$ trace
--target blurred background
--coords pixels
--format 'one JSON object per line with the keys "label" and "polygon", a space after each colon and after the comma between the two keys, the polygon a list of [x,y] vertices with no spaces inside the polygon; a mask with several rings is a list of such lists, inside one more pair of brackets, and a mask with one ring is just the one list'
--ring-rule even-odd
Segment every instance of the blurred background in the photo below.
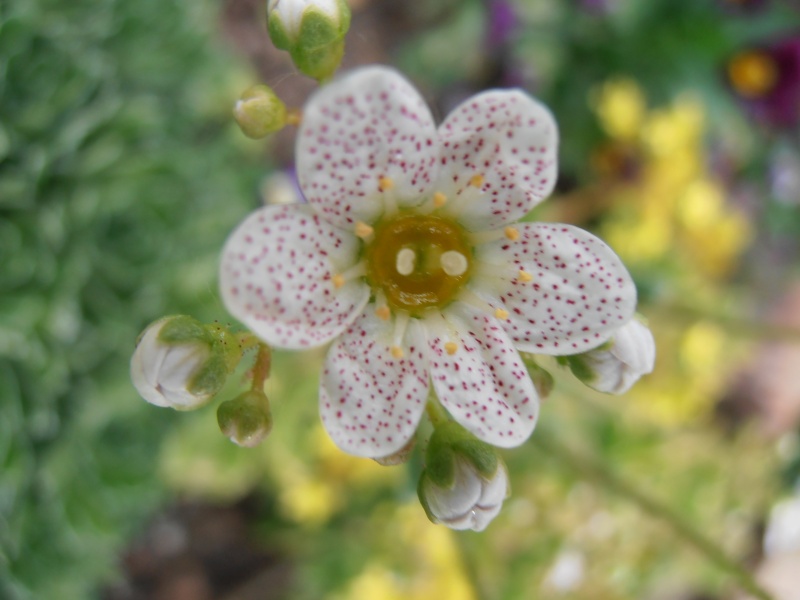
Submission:
{"label": "blurred background", "polygon": [[552,107],[562,134],[559,190],[530,219],[571,222],[601,235],[623,258],[638,284],[641,312],[649,319],[658,346],[657,370],[620,398],[593,393],[553,362],[556,389],[544,406],[536,434],[571,449],[567,454],[533,442],[506,453],[513,494],[486,533],[454,532],[429,524],[415,496],[421,456],[405,466],[388,468],[343,454],[327,438],[317,417],[317,378],[323,352],[277,353],[268,389],[276,427],[259,449],[238,449],[218,432],[213,406],[188,414],[152,407],[139,398],[129,381],[128,362],[139,330],[163,314],[186,313],[207,321],[228,321],[216,288],[217,257],[227,233],[258,204],[293,199],[291,127],[263,143],[241,135],[229,112],[239,93],[253,83],[266,82],[290,105],[299,106],[315,86],[268,42],[264,0],[4,0],[0,6],[0,598],[113,600],[428,599],[734,600],[744,598],[731,578],[636,494],[655,499],[751,571],[780,600],[800,599],[800,139],[800,3],[785,0],[355,0],[344,68],[376,62],[395,65],[417,84],[439,120],[465,97],[488,87],[522,86]]}

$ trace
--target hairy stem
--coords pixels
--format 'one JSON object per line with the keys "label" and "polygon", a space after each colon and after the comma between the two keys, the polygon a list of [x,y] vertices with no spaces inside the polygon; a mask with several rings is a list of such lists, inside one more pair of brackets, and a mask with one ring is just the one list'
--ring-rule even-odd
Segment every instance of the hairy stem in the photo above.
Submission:
{"label": "hairy stem", "polygon": [[742,589],[760,600],[773,600],[772,596],[760,586],[749,571],[729,556],[713,541],[697,530],[679,514],[668,506],[638,489],[600,462],[570,448],[540,430],[531,439],[532,443],[546,454],[560,461],[589,480],[631,501],[650,516],[668,525],[672,531],[702,554],[709,561],[730,575]]}

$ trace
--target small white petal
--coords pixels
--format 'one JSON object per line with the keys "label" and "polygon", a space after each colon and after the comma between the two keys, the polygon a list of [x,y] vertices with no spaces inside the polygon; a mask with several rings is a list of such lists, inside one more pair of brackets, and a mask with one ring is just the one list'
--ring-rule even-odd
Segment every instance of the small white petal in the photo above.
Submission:
{"label": "small white petal", "polygon": [[523,271],[531,276],[531,280],[509,279],[504,288],[488,281],[475,281],[475,291],[486,297],[490,304],[505,307],[510,318],[502,323],[520,351],[554,355],[572,355],[589,350],[608,340],[612,333],[630,320],[636,305],[636,291],[633,281],[619,258],[602,240],[576,227],[560,224],[521,223],[516,227],[520,235],[516,241],[502,240],[480,246],[478,258],[490,264],[505,265],[513,271]]}
{"label": "small white petal", "polygon": [[452,334],[431,320],[427,321],[431,367],[431,380],[441,402],[458,423],[485,442],[500,447],[514,447],[524,442],[533,431],[538,414],[539,399],[530,377],[510,339],[496,319],[469,307],[457,303],[446,311],[445,317],[458,337],[456,351],[451,354],[446,347]]}
{"label": "small white petal", "polygon": [[[439,190],[452,199],[443,209],[456,217],[468,230],[477,231],[496,229],[515,222],[550,194],[556,182],[558,133],[555,121],[546,107],[523,92],[515,90],[485,92],[467,100],[450,113],[438,130],[443,144],[441,182],[448,184]],[[469,188],[475,184],[476,175],[480,182],[480,195]],[[459,195],[465,193],[465,201],[459,201]]]}
{"label": "small white petal", "polygon": [[220,285],[223,300],[229,312],[270,345],[291,349],[307,348],[325,344],[343,332],[362,311],[369,298],[370,289],[359,277],[345,282],[338,289],[332,284],[333,277],[352,267],[356,261],[359,243],[355,236],[320,219],[308,205],[288,205],[263,207],[250,215],[231,235],[225,245],[220,272]]}
{"label": "small white petal", "polygon": [[329,349],[320,384],[320,411],[324,426],[335,443],[347,453],[372,458],[385,457],[401,450],[414,434],[426,405],[429,383],[424,331],[416,320],[411,320],[407,325],[402,343],[403,358],[395,359],[390,348],[394,344],[392,324],[377,317],[373,308],[369,306],[364,313]]}
{"label": "small white petal", "polygon": [[[358,69],[323,87],[313,95],[305,108],[297,142],[297,171],[300,185],[308,201],[327,220],[340,227],[352,229],[358,221],[371,224],[380,216],[384,208],[383,194],[391,194],[393,202],[399,206],[417,205],[433,192],[432,187],[438,176],[439,143],[431,113],[415,88],[394,69],[373,66]],[[381,178],[391,180],[392,189],[381,192]]]}

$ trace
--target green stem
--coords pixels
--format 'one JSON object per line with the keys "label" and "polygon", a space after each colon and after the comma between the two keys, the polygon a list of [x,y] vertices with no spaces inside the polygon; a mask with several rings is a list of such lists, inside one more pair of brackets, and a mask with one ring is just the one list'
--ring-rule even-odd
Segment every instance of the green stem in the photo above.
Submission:
{"label": "green stem", "polygon": [[759,600],[773,600],[772,596],[760,586],[751,573],[730,557],[713,541],[697,530],[680,515],[666,505],[641,491],[601,463],[562,444],[553,437],[539,431],[531,438],[534,445],[547,455],[555,458],[589,479],[611,491],[631,501],[652,517],[667,524],[675,533],[706,557],[709,561],[733,577],[741,588]]}
{"label": "green stem", "polygon": [[426,407],[426,411],[429,419],[434,427],[435,428],[444,423],[448,422],[449,418],[445,410],[441,405],[433,394],[431,394],[428,399]]}
{"label": "green stem", "polygon": [[257,391],[263,391],[265,382],[269,375],[271,367],[271,352],[270,347],[265,344],[259,344],[259,349],[252,370],[252,380],[251,389]]}

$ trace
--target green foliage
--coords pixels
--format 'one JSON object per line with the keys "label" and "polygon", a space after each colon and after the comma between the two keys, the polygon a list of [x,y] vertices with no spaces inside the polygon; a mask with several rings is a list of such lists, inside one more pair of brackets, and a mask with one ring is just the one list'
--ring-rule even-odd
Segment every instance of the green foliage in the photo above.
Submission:
{"label": "green foliage", "polygon": [[214,3],[175,4],[156,1],[10,0],[0,10],[0,271],[0,581],[8,586],[0,594],[10,599],[87,597],[100,580],[111,575],[116,549],[163,495],[153,481],[155,454],[176,414],[150,407],[139,399],[127,379],[127,364],[139,330],[154,318],[173,311],[220,316],[213,286],[217,252],[227,232],[245,211],[255,185],[256,164],[236,147],[229,117],[235,63],[213,40]]}

